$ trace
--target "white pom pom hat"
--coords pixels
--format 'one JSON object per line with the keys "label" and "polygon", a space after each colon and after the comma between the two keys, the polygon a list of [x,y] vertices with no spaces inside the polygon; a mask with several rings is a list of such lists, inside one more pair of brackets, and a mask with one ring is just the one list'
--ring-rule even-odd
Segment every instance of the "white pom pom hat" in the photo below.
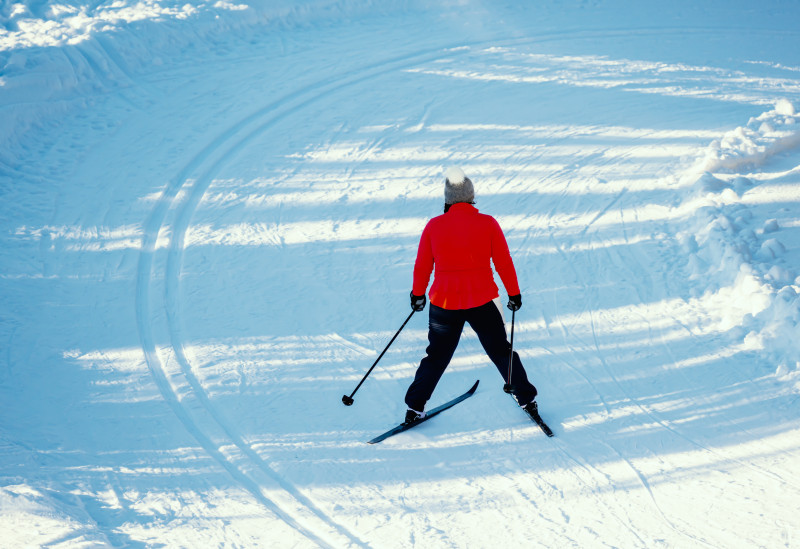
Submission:
{"label": "white pom pom hat", "polygon": [[463,171],[457,167],[451,167],[446,172],[445,190],[444,192],[445,204],[450,205],[457,203],[474,203],[474,188],[470,179],[466,177]]}

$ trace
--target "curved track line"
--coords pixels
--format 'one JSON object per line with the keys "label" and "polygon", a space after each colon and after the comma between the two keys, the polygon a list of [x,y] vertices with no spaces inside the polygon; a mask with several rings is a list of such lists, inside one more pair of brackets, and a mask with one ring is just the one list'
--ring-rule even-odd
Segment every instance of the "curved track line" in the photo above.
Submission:
{"label": "curved track line", "polygon": [[[159,358],[151,327],[150,288],[157,242],[162,230],[173,228],[167,259],[164,297],[170,341],[182,373],[191,391],[214,421],[245,457],[321,520],[352,543],[363,545],[357,538],[331,520],[292,485],[269,468],[255,451],[243,441],[215,410],[186,357],[179,327],[180,308],[178,298],[180,291],[180,271],[186,231],[193,213],[215,174],[226,160],[271,125],[310,104],[327,94],[403,67],[386,67],[390,64],[410,65],[439,58],[446,48],[440,47],[377,63],[352,71],[347,75],[334,77],[315,82],[237,122],[201,150],[167,186],[146,223],[137,273],[136,310],[141,343],[148,367],[164,399],[187,430],[218,463],[262,504],[299,532],[320,545],[327,545],[315,534],[301,525],[262,493],[262,487],[219,450],[219,446],[206,435],[181,402],[179,387],[174,388]],[[165,224],[167,214],[174,204],[180,190],[184,188],[189,175],[205,164],[211,155],[219,156],[194,184],[173,225]],[[459,45],[536,43],[578,36],[613,35],[614,31],[556,33],[534,39],[494,40]],[[221,156],[213,154],[262,116],[269,118],[225,150]],[[296,102],[298,95],[311,96]],[[662,33],[670,33],[669,29],[657,29]],[[375,74],[358,75],[369,70]],[[289,104],[282,112],[273,113]],[[618,34],[630,34],[629,29]],[[422,59],[435,51],[436,55]]]}
{"label": "curved track line", "polygon": [[[248,116],[220,134],[205,147],[170,181],[146,222],[137,274],[136,311],[141,343],[148,367],[164,399],[187,430],[198,442],[230,475],[262,504],[282,520],[306,537],[322,547],[336,547],[342,545],[340,540],[330,546],[310,530],[300,525],[294,517],[284,511],[274,502],[262,493],[261,486],[219,450],[220,445],[216,444],[206,435],[181,402],[181,387],[173,387],[165,372],[165,368],[158,356],[152,331],[150,305],[150,285],[153,272],[154,257],[159,236],[163,229],[170,229],[165,220],[180,191],[185,185],[191,173],[195,171],[216,151],[250,124],[252,119]],[[204,395],[199,398],[209,412],[208,399],[194,376],[186,377],[194,395]],[[187,365],[182,347],[177,347],[176,354],[183,365]],[[346,536],[350,543],[362,544],[352,536]],[[234,445],[241,449],[244,443],[237,444],[234,438]],[[212,413],[212,417],[216,422],[216,415]],[[269,109],[262,109],[265,114]]]}
{"label": "curved track line", "polygon": [[[245,458],[317,517],[356,544],[363,545],[361,541],[342,526],[337,524],[291,484],[272,469],[261,458],[214,408],[187,359],[179,327],[180,323],[180,271],[185,243],[185,236],[193,214],[215,175],[226,161],[273,124],[315,102],[328,94],[402,68],[439,59],[445,52],[448,57],[468,52],[446,51],[456,45],[417,52],[367,66],[333,78],[324,79],[285,96],[233,125],[210,143],[174,178],[163,196],[170,199],[168,205],[157,205],[153,215],[158,217],[158,230],[151,226],[146,234],[153,235],[153,251],[157,234],[164,229],[172,229],[165,273],[165,305],[170,341],[182,373],[191,391],[216,424]],[[207,169],[194,182],[182,205],[178,206],[179,213],[171,226],[164,222],[168,208],[179,201],[178,194],[186,185],[189,175],[208,163],[209,158],[213,159]],[[244,131],[244,135],[221,153],[217,153],[226,143]],[[184,423],[191,420],[187,414],[178,414]],[[199,427],[194,423],[190,431],[199,431]],[[257,123],[260,118],[266,118],[263,122]],[[154,362],[163,371],[160,363]]]}
{"label": "curved track line", "polygon": [[[201,150],[168,185],[146,224],[137,279],[137,317],[142,344],[148,366],[164,398],[187,429],[208,453],[213,457],[244,487],[285,522],[319,545],[326,545],[318,535],[299,524],[297,520],[261,493],[261,485],[223,454],[191,416],[177,395],[187,393],[172,386],[165,373],[164,366],[158,357],[149,320],[150,284],[153,268],[153,260],[159,235],[164,231],[171,233],[165,273],[165,289],[164,294],[169,338],[188,388],[224,435],[241,454],[236,457],[267,476],[268,485],[276,484],[302,506],[293,513],[301,513],[304,507],[314,517],[325,524],[326,528],[347,539],[350,544],[365,546],[357,537],[331,519],[293,485],[270,468],[214,408],[186,357],[179,328],[179,311],[180,269],[186,233],[192,215],[216,173],[230,156],[234,154],[273,124],[330,93],[407,66],[440,58],[445,48],[437,48],[403,56],[316,82],[290,94],[236,123]],[[212,163],[194,183],[183,202],[178,194],[186,187],[190,175],[207,163],[210,157]],[[179,209],[176,219],[170,224],[166,220],[169,209]],[[218,154],[225,144],[244,131],[246,135]],[[342,540],[338,539],[333,546],[340,546]],[[330,538],[330,532],[321,534]]]}
{"label": "curved track line", "polygon": [[[215,409],[194,373],[186,355],[179,327],[180,323],[180,271],[185,243],[185,237],[191,218],[214,177],[226,161],[272,125],[329,94],[368,80],[406,67],[440,58],[448,48],[440,47],[399,57],[387,62],[381,62],[306,86],[300,90],[287,95],[235,124],[215,139],[197,155],[172,182],[165,194],[172,205],[182,188],[186,186],[188,176],[204,164],[208,164],[207,159],[214,158],[207,169],[195,180],[182,205],[177,207],[178,213],[172,226],[164,223],[167,206],[157,205],[156,211],[163,210],[164,215],[159,216],[158,230],[150,226],[148,235],[155,233],[153,246],[160,230],[172,228],[165,272],[165,305],[170,341],[183,376],[192,392],[217,425],[245,458],[311,512],[315,516],[357,545],[364,545],[361,540],[331,519],[293,485],[273,470],[242,438],[236,431]],[[246,134],[221,152],[217,153],[226,143],[242,132]],[[185,412],[179,415],[183,422],[192,421]],[[194,423],[190,431],[201,431]],[[450,51],[446,54],[451,57],[457,52]],[[262,118],[266,118],[263,122],[255,123]]]}
{"label": "curved track line", "polygon": [[208,454],[244,488],[253,495],[258,502],[271,511],[279,518],[307,538],[316,542],[321,546],[328,546],[312,532],[299,525],[292,516],[285,513],[275,504],[263,495],[258,485],[225,457],[216,445],[198,426],[181,403],[178,394],[167,377],[157,351],[150,324],[150,280],[155,249],[162,222],[172,198],[166,193],[160,200],[147,223],[137,271],[137,283],[136,300],[137,320],[142,348],[145,354],[146,364],[163,398],[184,427]]}

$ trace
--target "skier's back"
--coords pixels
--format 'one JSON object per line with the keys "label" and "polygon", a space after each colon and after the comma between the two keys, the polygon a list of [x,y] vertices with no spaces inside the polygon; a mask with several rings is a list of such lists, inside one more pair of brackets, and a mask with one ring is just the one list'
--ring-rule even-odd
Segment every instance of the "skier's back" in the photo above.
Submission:
{"label": "skier's back", "polygon": [[426,303],[425,293],[432,271],[435,277],[430,292],[428,347],[405,398],[408,408],[406,422],[412,421],[424,415],[424,407],[453,356],[465,323],[470,324],[491,360],[495,364],[520,405],[535,408],[536,389],[528,380],[517,353],[513,352],[512,379],[507,379],[511,346],[507,338],[499,301],[499,291],[492,272],[493,264],[509,296],[508,308],[516,312],[521,306],[521,297],[516,273],[503,232],[494,217],[480,213],[474,206],[474,189],[472,183],[459,168],[452,168],[446,173],[445,190],[445,213],[430,220],[422,233],[416,258],[410,304],[414,310],[421,311]]}

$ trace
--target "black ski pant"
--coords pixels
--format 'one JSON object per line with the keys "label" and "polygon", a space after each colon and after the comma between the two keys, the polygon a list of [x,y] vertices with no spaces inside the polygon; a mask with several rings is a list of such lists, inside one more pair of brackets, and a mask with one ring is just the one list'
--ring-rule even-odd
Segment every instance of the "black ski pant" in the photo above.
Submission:
{"label": "black ski pant", "polygon": [[[447,310],[431,304],[429,310],[429,325],[427,354],[421,361],[414,379],[407,392],[405,402],[410,409],[422,411],[453,356],[459,341],[465,322],[469,324],[475,332],[487,354],[507,383],[509,360],[511,346],[508,340],[502,314],[493,300],[481,306],[459,310]],[[514,351],[511,384],[513,388],[512,393],[520,405],[524,405],[532,401],[537,394],[536,388],[530,383],[517,353]]]}

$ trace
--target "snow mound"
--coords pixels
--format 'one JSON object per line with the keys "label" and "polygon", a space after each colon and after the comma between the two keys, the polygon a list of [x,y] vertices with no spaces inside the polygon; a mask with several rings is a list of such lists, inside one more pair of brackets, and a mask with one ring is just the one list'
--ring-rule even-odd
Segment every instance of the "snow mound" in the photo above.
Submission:
{"label": "snow mound", "polygon": [[791,102],[781,99],[772,110],[750,120],[747,125],[728,132],[720,139],[713,142],[710,146],[703,163],[703,170],[708,172],[734,170],[746,166],[759,166],[769,158],[784,151],[800,145],[800,118]]}
{"label": "snow mound", "polygon": [[57,129],[54,121],[83,108],[93,96],[132,86],[143,71],[149,71],[155,66],[167,71],[174,60],[181,59],[189,52],[199,55],[219,48],[221,36],[237,36],[246,41],[249,33],[263,33],[264,25],[273,30],[308,25],[326,25],[335,12],[344,17],[366,13],[373,8],[371,0],[276,0],[268,2],[245,3],[238,0],[220,0],[215,2],[175,0],[116,0],[112,2],[90,2],[86,0],[20,0],[8,3],[0,2],[0,102],[4,107],[3,122],[0,126],[0,162],[16,168],[15,160],[21,153],[39,145],[33,137],[38,130],[51,128],[51,134]]}
{"label": "snow mound", "polygon": [[[794,239],[782,227],[778,219],[761,217],[758,204],[776,200],[768,195],[768,184],[753,182],[792,177],[794,170],[776,174],[766,169],[767,161],[800,145],[800,120],[792,103],[782,100],[770,111],[750,120],[747,125],[736,129],[710,144],[695,175],[684,202],[691,215],[686,230],[676,236],[687,258],[690,278],[699,283],[691,290],[694,296],[705,295],[720,299],[721,320],[720,329],[729,330],[733,336],[742,338],[743,348],[765,354],[776,365],[778,374],[800,373],[800,280],[793,258],[798,247]],[[757,171],[746,175],[736,172],[745,168]]]}

